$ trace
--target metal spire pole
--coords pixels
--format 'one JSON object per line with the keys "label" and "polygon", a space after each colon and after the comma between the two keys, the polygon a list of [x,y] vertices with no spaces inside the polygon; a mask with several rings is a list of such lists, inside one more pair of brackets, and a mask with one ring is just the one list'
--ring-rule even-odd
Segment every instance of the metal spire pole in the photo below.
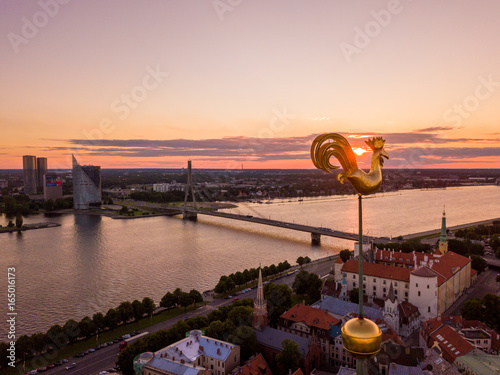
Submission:
{"label": "metal spire pole", "polygon": [[363,241],[362,228],[362,195],[360,194],[358,195],[359,219],[359,318],[362,319],[363,317],[363,248],[363,244],[362,239]]}
{"label": "metal spire pole", "polygon": [[[362,222],[362,195],[358,193],[358,203],[359,225],[359,244],[358,248],[359,262],[359,291],[359,319],[363,319],[363,247]],[[356,371],[358,375],[363,375],[367,373],[364,370],[364,365],[366,361],[363,359],[356,359]]]}

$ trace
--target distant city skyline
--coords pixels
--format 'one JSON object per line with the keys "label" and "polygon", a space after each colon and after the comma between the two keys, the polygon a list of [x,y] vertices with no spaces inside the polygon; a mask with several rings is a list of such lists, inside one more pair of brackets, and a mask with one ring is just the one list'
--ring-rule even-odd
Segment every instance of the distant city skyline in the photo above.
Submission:
{"label": "distant city skyline", "polygon": [[384,168],[500,168],[500,52],[498,46],[500,2],[487,0],[476,3],[464,0],[431,1],[383,0],[356,2],[305,2],[296,0],[179,2],[119,0],[75,2],[48,0],[33,2],[7,2],[0,17],[1,51],[0,90],[0,169],[22,169],[23,155],[42,155],[50,159],[50,169],[71,169],[73,153],[81,164],[92,164],[107,168],[183,168],[191,158],[194,168],[248,169],[259,168],[313,168],[308,152],[315,135],[332,131],[344,134],[359,151],[358,162],[363,169],[369,167],[371,153],[364,143],[368,136],[384,136],[390,158]]}

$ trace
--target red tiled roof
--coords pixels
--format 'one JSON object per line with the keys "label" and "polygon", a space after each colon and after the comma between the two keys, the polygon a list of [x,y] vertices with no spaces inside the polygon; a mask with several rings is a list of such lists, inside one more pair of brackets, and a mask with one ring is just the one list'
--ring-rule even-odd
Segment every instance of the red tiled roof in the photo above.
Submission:
{"label": "red tiled roof", "polygon": [[410,317],[411,315],[419,312],[418,308],[412,304],[406,301],[402,301],[398,306],[398,311],[399,309],[400,316],[406,317]]}
{"label": "red tiled roof", "polygon": [[304,374],[300,368],[296,370],[292,375],[304,375]]}
{"label": "red tiled roof", "polygon": [[[394,264],[403,264],[417,269],[421,268],[424,264],[438,275],[438,285],[442,284],[447,280],[452,277],[455,272],[461,269],[472,261],[468,258],[450,251],[440,256],[436,256],[432,254],[426,254],[418,252],[412,253],[393,252],[388,250],[374,250],[373,253],[375,262],[386,262]],[[427,256],[427,263],[424,263]],[[430,261],[432,261],[432,267],[430,262]]]}
{"label": "red tiled roof", "polygon": [[330,330],[331,325],[336,325],[340,323],[340,320],[336,318],[329,314],[325,311],[301,304],[297,304],[283,314],[282,313],[281,318],[295,322],[302,322],[310,327],[314,327],[325,330]]}
{"label": "red tiled roof", "polygon": [[340,257],[340,256],[336,259],[335,263],[339,264],[343,264],[344,263]]}
{"label": "red tiled roof", "polygon": [[440,348],[443,353],[443,357],[451,363],[458,357],[462,356],[468,353],[475,347],[453,329],[447,325],[444,325],[431,335],[431,338],[436,342],[437,342]]}
{"label": "red tiled roof", "polygon": [[437,273],[428,268],[428,267],[425,266],[418,269],[412,271],[411,274],[421,277],[436,277],[438,276]]}
{"label": "red tiled roof", "polygon": [[262,354],[258,354],[253,358],[249,359],[245,364],[240,367],[239,371],[234,374],[241,375],[272,375],[272,372],[264,358]]}
{"label": "red tiled roof", "polygon": [[[384,278],[388,279],[399,280],[409,282],[410,274],[410,269],[406,268],[380,264],[375,263],[363,262],[363,274],[367,276],[372,276]],[[358,261],[352,259],[346,262],[342,268],[342,272],[358,273]]]}

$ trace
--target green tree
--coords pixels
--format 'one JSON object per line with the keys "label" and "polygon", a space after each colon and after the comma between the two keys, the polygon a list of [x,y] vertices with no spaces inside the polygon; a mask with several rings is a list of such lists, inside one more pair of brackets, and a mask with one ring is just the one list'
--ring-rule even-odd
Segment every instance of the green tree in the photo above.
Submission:
{"label": "green tree", "polygon": [[500,331],[500,296],[488,293],[483,297],[482,302],[484,306],[483,318],[485,323],[496,331]]}
{"label": "green tree", "polygon": [[493,251],[494,251],[500,248],[500,236],[497,234],[493,234],[495,235],[492,235],[489,241],[489,244]]}
{"label": "green tree", "polygon": [[467,300],[463,305],[460,310],[462,315],[465,320],[483,320],[483,304],[481,300],[477,298],[474,298]]}
{"label": "green tree", "polygon": [[353,288],[349,293],[349,300],[354,303],[358,304],[359,302],[359,289],[357,288]]}
{"label": "green tree", "polygon": [[129,211],[128,207],[126,206],[122,206],[120,210],[119,209],[119,214],[124,215],[128,213]]}
{"label": "green tree", "polygon": [[33,347],[34,351],[40,354],[45,350],[49,342],[48,339],[47,335],[44,333],[38,332],[32,335],[32,337]]}
{"label": "green tree", "polygon": [[351,257],[351,251],[347,249],[345,249],[341,251],[339,255],[341,259],[344,263],[348,261]]}
{"label": "green tree", "polygon": [[190,296],[194,303],[194,307],[196,307],[196,303],[200,303],[203,302],[203,297],[200,292],[194,289],[192,289],[189,293]]}
{"label": "green tree", "polygon": [[69,319],[65,324],[63,328],[63,329],[67,336],[70,343],[74,342],[77,340],[81,333],[78,323],[74,320],[73,319]]}
{"label": "green tree", "polygon": [[4,205],[5,213],[9,214],[13,214],[17,212],[17,205],[16,201],[13,197],[7,196],[5,197],[4,198]]}
{"label": "green tree", "polygon": [[132,302],[133,314],[134,320],[137,321],[143,317],[144,313],[144,309],[142,304],[139,300],[135,300]]}
{"label": "green tree", "polygon": [[251,326],[252,324],[253,312],[253,308],[244,306],[238,306],[236,307],[235,307],[230,311],[228,315],[228,319],[233,322],[236,326],[244,325]]}
{"label": "green tree", "polygon": [[280,316],[287,310],[292,307],[292,297],[293,291],[285,284],[279,284],[269,283],[264,286],[264,296],[267,301],[267,305],[268,321],[272,326],[276,325]]}
{"label": "green tree", "polygon": [[92,321],[96,327],[97,331],[99,332],[103,330],[106,326],[104,316],[101,312],[99,312],[92,315]]}
{"label": "green tree", "polygon": [[311,261],[310,257],[306,256],[305,258],[304,256],[304,261],[306,264],[311,262]]}
{"label": "green tree", "polygon": [[15,226],[13,222],[11,221],[13,220],[9,220],[7,227],[11,228]]}
{"label": "green tree", "polygon": [[144,297],[142,301],[142,303],[143,309],[146,315],[152,315],[156,307],[154,302],[151,298],[147,297]]}
{"label": "green tree", "polygon": [[293,291],[297,294],[303,295],[308,297],[310,304],[320,299],[321,292],[322,282],[318,275],[313,273],[309,273],[305,270],[301,270],[297,275],[292,286]]}
{"label": "green tree", "polygon": [[183,307],[184,307],[184,312],[186,312],[186,308],[191,304],[193,303],[193,301],[189,293],[183,292],[182,292],[179,297],[179,305]]}
{"label": "green tree", "polygon": [[471,255],[475,255],[484,256],[485,252],[485,250],[484,245],[483,245],[479,243],[471,243],[469,247],[469,252]]}
{"label": "green tree", "polygon": [[206,330],[206,336],[214,338],[220,340],[224,340],[225,328],[224,323],[219,320],[215,320],[210,323]]}
{"label": "green tree", "polygon": [[19,211],[16,216],[16,227],[19,229],[21,229],[23,225],[23,217],[21,213]]}
{"label": "green tree", "polygon": [[60,348],[67,344],[67,338],[62,327],[61,326],[56,324],[51,327],[47,332],[47,336],[50,341],[52,347],[56,347]]}
{"label": "green tree", "polygon": [[111,308],[112,309],[109,309],[104,318],[104,321],[106,325],[110,330],[114,330],[117,327],[121,320],[119,315],[115,309]]}
{"label": "green tree", "polygon": [[171,292],[167,292],[162,298],[160,302],[160,306],[169,309],[175,307],[178,302],[178,297],[172,293]]}
{"label": "green tree", "polygon": [[234,330],[233,334],[229,336],[227,340],[232,343],[240,346],[241,354],[241,359],[244,360],[248,359],[249,357],[257,351],[257,340],[255,331],[252,327],[248,326],[240,325]]}
{"label": "green tree", "polygon": [[301,256],[297,258],[296,262],[301,268],[302,266],[305,262],[305,261],[304,257]]}
{"label": "green tree", "polygon": [[147,352],[149,349],[146,345],[144,340],[137,340],[123,350],[119,353],[117,363],[120,367],[121,371],[124,375],[134,375],[133,361],[136,356],[144,352]]}
{"label": "green tree", "polygon": [[487,263],[485,259],[481,258],[481,257],[476,255],[472,255],[471,258],[472,259],[471,266],[474,269],[478,272],[478,274],[482,273],[486,268],[487,267]]}
{"label": "green tree", "polygon": [[16,356],[18,360],[22,360],[24,358],[25,354],[25,353],[29,353],[29,357],[27,355],[26,358],[30,358],[33,356],[33,341],[31,337],[27,335],[21,335],[16,341]]}
{"label": "green tree", "polygon": [[125,301],[121,303],[120,304],[116,310],[119,316],[120,321],[126,324],[126,323],[134,317],[134,310],[132,305],[129,301]]}
{"label": "green tree", "polygon": [[276,356],[276,360],[280,367],[281,374],[288,374],[290,369],[292,372],[294,372],[299,368],[301,360],[301,356],[298,344],[293,341],[289,339],[282,340],[282,351]]}
{"label": "green tree", "polygon": [[9,355],[9,349],[10,345],[4,342],[0,342],[0,369],[6,369],[8,365],[9,361],[8,357]]}
{"label": "green tree", "polygon": [[96,326],[90,318],[91,317],[85,316],[78,324],[78,328],[81,333],[81,336],[87,338],[91,337],[96,331],[97,327]]}
{"label": "green tree", "polygon": [[448,239],[448,250],[456,253],[460,255],[467,256],[468,252],[467,244],[463,241],[458,240],[454,239],[450,239],[449,241]]}
{"label": "green tree", "polygon": [[481,239],[480,236],[475,233],[471,231],[470,231],[465,235],[465,239],[471,241],[476,240],[476,241]]}

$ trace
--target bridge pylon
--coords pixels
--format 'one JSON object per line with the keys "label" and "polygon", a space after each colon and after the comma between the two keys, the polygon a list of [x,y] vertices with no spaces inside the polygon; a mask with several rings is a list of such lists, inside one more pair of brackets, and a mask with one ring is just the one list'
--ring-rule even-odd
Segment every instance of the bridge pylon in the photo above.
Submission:
{"label": "bridge pylon", "polygon": [[194,190],[194,186],[192,178],[192,167],[191,160],[188,160],[187,179],[185,190],[185,195],[183,209],[183,219],[187,220],[196,221],[197,219],[197,213],[192,211],[188,210],[187,204],[189,192],[190,190],[192,197],[194,210],[197,210],[197,205]]}

